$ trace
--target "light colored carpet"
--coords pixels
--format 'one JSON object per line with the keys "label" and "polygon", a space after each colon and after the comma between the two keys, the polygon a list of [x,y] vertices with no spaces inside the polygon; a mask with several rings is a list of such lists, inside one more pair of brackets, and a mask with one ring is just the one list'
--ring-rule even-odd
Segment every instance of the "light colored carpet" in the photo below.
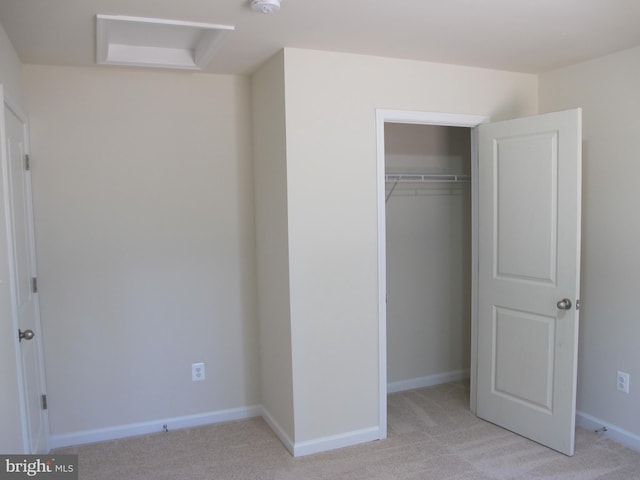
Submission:
{"label": "light colored carpet", "polygon": [[476,418],[468,410],[468,385],[462,381],[438,386],[390,395],[388,402],[388,439],[310,456],[292,458],[261,418],[252,419],[56,450],[56,453],[78,453],[80,480],[237,480],[368,480],[373,479],[388,480],[468,480],[512,479],[527,480],[621,480],[640,479],[640,454],[589,431],[579,428],[576,433],[576,455],[570,458]]}

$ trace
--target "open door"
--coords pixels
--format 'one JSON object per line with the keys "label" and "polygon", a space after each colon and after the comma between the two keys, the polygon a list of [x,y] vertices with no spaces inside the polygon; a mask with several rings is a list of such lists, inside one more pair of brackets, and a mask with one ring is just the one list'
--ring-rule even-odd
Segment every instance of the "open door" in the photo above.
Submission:
{"label": "open door", "polygon": [[581,110],[577,109],[478,126],[478,286],[477,353],[477,416],[566,454],[573,455],[574,451],[580,263],[581,193]]}

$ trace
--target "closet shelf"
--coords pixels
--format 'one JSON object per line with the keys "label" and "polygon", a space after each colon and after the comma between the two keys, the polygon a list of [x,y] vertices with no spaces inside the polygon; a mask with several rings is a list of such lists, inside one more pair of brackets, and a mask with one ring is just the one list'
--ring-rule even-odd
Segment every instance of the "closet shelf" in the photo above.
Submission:
{"label": "closet shelf", "polygon": [[385,173],[385,182],[392,184],[392,185],[385,198],[385,202],[386,204],[398,185],[402,183],[410,183],[414,184],[419,183],[468,183],[472,180],[470,175],[444,174],[429,174],[407,173]]}
{"label": "closet shelf", "polygon": [[385,176],[385,182],[392,183],[417,183],[438,182],[453,183],[470,182],[471,178],[469,175],[443,174],[434,174],[398,173],[387,173]]}

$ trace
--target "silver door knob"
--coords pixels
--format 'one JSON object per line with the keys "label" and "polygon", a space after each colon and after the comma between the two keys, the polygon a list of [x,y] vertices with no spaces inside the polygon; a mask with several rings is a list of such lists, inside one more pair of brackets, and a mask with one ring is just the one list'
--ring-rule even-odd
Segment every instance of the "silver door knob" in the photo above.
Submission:
{"label": "silver door knob", "polygon": [[31,340],[35,335],[35,333],[30,329],[28,329],[23,332],[24,331],[19,330],[19,341],[20,343],[23,339],[27,340]]}
{"label": "silver door knob", "polygon": [[561,310],[568,310],[571,308],[572,304],[570,300],[571,299],[565,298],[557,302],[557,308]]}

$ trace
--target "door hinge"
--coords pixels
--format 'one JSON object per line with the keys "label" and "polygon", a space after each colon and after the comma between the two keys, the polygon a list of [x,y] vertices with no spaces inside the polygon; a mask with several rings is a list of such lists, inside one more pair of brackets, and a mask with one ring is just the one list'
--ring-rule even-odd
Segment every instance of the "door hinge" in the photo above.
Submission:
{"label": "door hinge", "polygon": [[37,277],[32,277],[31,284],[32,293],[37,293],[38,291]]}
{"label": "door hinge", "polygon": [[24,156],[25,170],[30,171],[30,158],[28,154],[25,154]]}
{"label": "door hinge", "polygon": [[48,409],[47,402],[47,398],[46,394],[42,394],[44,395],[41,395],[41,404],[42,410],[46,410]]}

